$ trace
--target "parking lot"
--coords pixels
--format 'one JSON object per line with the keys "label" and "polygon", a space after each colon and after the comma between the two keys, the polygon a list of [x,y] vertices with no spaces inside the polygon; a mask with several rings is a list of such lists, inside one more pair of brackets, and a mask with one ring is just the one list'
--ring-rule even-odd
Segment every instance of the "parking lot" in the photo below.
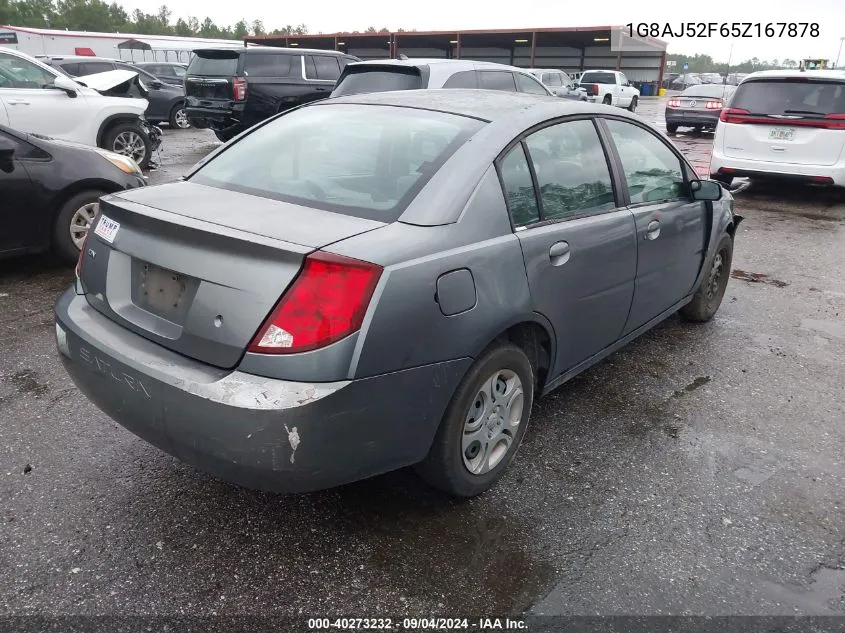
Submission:
{"label": "parking lot", "polygon": [[[405,470],[318,494],[280,496],[242,490],[196,471],[138,439],[97,410],[74,386],[57,360],[52,310],[54,299],[70,283],[74,272],[43,256],[4,261],[0,270],[0,421],[0,614],[189,614],[431,615],[520,613],[571,614],[845,615],[845,402],[842,398],[845,368],[845,195],[820,189],[753,187],[737,195],[736,211],[745,218],[738,231],[731,283],[715,320],[697,327],[674,317],[537,403],[522,449],[500,485],[479,498],[459,503],[432,491]],[[166,131],[154,184],[172,181],[219,144],[209,131]],[[712,135],[680,135],[674,140],[705,175]],[[664,99],[642,99],[640,115],[661,124]]]}

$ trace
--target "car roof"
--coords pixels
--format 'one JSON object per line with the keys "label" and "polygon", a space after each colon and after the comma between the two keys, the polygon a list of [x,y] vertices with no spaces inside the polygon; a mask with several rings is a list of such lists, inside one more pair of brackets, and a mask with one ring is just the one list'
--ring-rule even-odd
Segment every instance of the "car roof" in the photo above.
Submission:
{"label": "car roof", "polygon": [[370,60],[357,62],[353,62],[347,65],[356,67],[369,66],[391,66],[416,67],[438,65],[446,65],[454,67],[455,70],[468,69],[476,69],[480,67],[486,67],[492,69],[515,71],[523,73],[530,72],[529,69],[492,62],[469,60],[462,60],[435,58],[414,58],[412,59],[398,59]]}
{"label": "car roof", "polygon": [[491,122],[508,117],[520,112],[525,112],[537,106],[556,106],[554,116],[565,116],[569,114],[600,113],[608,113],[608,106],[592,104],[550,96],[513,92],[472,89],[421,89],[366,93],[332,98],[315,102],[314,106],[342,104],[356,104],[413,108],[435,111],[469,117]]}
{"label": "car roof", "polygon": [[39,57],[39,59],[45,59],[52,62],[65,61],[79,62],[88,61],[100,61],[130,64],[132,63],[127,60],[123,60],[119,59],[93,56],[64,55],[60,56],[53,56]]}
{"label": "car roof", "polygon": [[255,46],[240,49],[226,48],[204,48],[195,50],[194,54],[201,54],[207,52],[224,52],[242,54],[294,54],[298,55],[303,54],[321,54],[337,56],[343,56],[354,57],[344,52],[325,49],[313,49],[294,47]]}
{"label": "car roof", "polygon": [[796,70],[769,70],[755,72],[747,75],[743,82],[760,79],[786,79],[793,78],[816,79],[825,79],[845,82],[845,71],[841,70],[808,70],[804,71]]}

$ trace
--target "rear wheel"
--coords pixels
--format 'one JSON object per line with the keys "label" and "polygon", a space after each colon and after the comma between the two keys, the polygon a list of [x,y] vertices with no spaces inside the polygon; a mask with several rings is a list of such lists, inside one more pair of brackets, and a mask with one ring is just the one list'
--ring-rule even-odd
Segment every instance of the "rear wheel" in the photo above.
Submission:
{"label": "rear wheel", "polygon": [[60,208],[55,221],[53,233],[53,245],[56,252],[62,259],[69,263],[74,263],[78,258],[79,252],[99,209],[99,198],[107,192],[99,190],[85,190],[70,197]]}
{"label": "rear wheel", "polygon": [[169,118],[169,125],[171,129],[186,129],[192,127],[187,117],[184,104],[177,104],[171,110]]}
{"label": "rear wheel", "polygon": [[731,270],[733,244],[733,240],[729,234],[725,233],[721,237],[709,269],[703,278],[691,302],[684,306],[680,311],[681,316],[687,320],[697,322],[706,322],[712,319],[718,310],[725,293]]}
{"label": "rear wheel", "polygon": [[630,103],[628,108],[627,109],[631,112],[635,112],[638,104],[638,98],[635,96],[633,96]]}
{"label": "rear wheel", "polygon": [[151,157],[151,144],[149,136],[138,123],[123,122],[112,126],[106,133],[103,139],[103,147],[108,150],[128,156],[134,160],[141,168],[146,168],[149,164]]}
{"label": "rear wheel", "polygon": [[676,124],[667,124],[666,127],[668,134],[672,135],[676,134],[678,129],[678,125]]}
{"label": "rear wheel", "polygon": [[455,496],[472,497],[485,491],[496,483],[514,457],[525,433],[530,416],[534,390],[534,375],[528,358],[520,348],[510,343],[498,343],[476,360],[460,384],[447,409],[428,455],[415,469],[430,484]]}
{"label": "rear wheel", "polygon": [[228,129],[226,130],[215,130],[214,133],[215,135],[221,142],[226,143],[239,133],[239,131],[233,131]]}
{"label": "rear wheel", "polygon": [[612,103],[612,98],[610,94],[607,94],[603,99],[602,103],[606,105],[611,105]]}

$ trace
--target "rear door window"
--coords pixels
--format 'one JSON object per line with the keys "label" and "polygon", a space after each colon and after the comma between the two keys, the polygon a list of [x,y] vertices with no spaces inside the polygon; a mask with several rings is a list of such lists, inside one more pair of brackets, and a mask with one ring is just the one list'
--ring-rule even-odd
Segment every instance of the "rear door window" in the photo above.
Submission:
{"label": "rear door window", "polygon": [[540,214],[530,168],[524,150],[523,143],[518,143],[501,161],[499,169],[506,196],[507,205],[514,228],[522,227],[540,221]]}
{"label": "rear door window", "polygon": [[411,90],[423,88],[420,69],[411,67],[383,68],[357,68],[349,65],[344,76],[338,83],[332,93],[333,97],[367,93],[401,90]]}
{"label": "rear door window", "polygon": [[226,51],[216,52],[206,51],[201,51],[194,55],[188,69],[188,74],[192,75],[207,76],[233,76],[237,74],[238,68],[239,54]]}
{"label": "rear door window", "polygon": [[480,88],[484,89],[506,91],[513,92],[517,91],[513,73],[509,71],[482,71],[479,73],[480,83]]}
{"label": "rear door window", "polygon": [[[78,76],[83,76],[106,72],[115,70],[115,65],[109,62],[82,62],[78,64]],[[141,69],[135,69],[136,71]]]}
{"label": "rear door window", "polygon": [[454,73],[444,84],[442,88],[453,89],[474,89],[478,88],[478,84],[477,73],[472,70]]}
{"label": "rear door window", "polygon": [[542,207],[543,220],[565,220],[608,212],[616,207],[614,192],[609,167],[598,134],[591,120],[576,120],[546,127],[527,137],[526,143],[536,176]]}
{"label": "rear door window", "polygon": [[526,93],[542,95],[546,95],[548,94],[546,90],[537,80],[530,76],[519,73],[515,73],[518,85],[521,92]]}
{"label": "rear door window", "polygon": [[314,60],[316,68],[316,79],[336,81],[340,75],[340,68],[336,57],[322,56],[314,56]]}
{"label": "rear door window", "polygon": [[293,60],[298,58],[298,56],[283,54],[246,54],[245,69],[247,76],[254,77],[271,77],[284,78],[292,76]]}
{"label": "rear door window", "polygon": [[845,114],[845,83],[802,80],[767,80],[744,83],[737,88],[731,102],[731,108],[745,109],[752,114],[773,115],[820,116],[837,113]]}

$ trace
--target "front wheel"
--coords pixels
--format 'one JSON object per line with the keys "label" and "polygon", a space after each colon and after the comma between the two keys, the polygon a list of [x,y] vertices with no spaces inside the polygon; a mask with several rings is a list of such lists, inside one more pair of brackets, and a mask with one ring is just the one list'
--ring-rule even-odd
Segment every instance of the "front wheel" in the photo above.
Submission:
{"label": "front wheel", "polygon": [[630,103],[628,108],[627,108],[631,113],[635,112],[638,104],[638,98],[635,96],[633,96]]}
{"label": "front wheel", "polygon": [[99,190],[85,190],[74,195],[64,202],[58,211],[53,229],[53,245],[56,252],[66,263],[73,263],[77,261],[81,247],[96,217],[99,207],[99,198],[107,192]]}
{"label": "front wheel", "polygon": [[680,310],[680,315],[687,320],[695,322],[707,322],[714,317],[719,308],[725,293],[731,271],[733,240],[729,234],[725,233],[720,239],[708,271],[703,277],[701,283],[692,300]]}
{"label": "front wheel", "polygon": [[472,497],[484,492],[496,483],[514,457],[525,433],[530,416],[534,392],[534,376],[530,362],[522,350],[511,343],[500,343],[491,348],[475,361],[458,387],[446,411],[426,459],[415,467],[417,472],[431,485],[459,497]]}
{"label": "front wheel", "polygon": [[143,169],[149,165],[152,151],[150,138],[140,125],[135,123],[118,123],[110,128],[105,135],[103,141],[103,148],[130,157]]}

